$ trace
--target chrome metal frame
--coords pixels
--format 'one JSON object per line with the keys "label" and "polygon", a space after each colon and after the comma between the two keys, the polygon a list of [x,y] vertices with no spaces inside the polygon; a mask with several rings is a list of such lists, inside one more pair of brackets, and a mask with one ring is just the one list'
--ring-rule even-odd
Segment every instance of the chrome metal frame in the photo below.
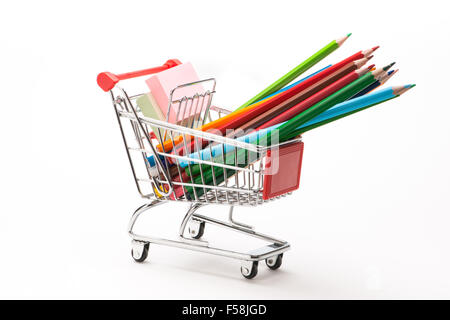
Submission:
{"label": "chrome metal frame", "polygon": [[[208,253],[241,260],[242,264],[241,269],[244,276],[249,274],[253,262],[275,257],[290,249],[289,243],[255,231],[252,226],[233,220],[233,206],[259,205],[267,201],[262,199],[262,193],[264,174],[264,158],[269,148],[247,143],[194,129],[195,125],[214,119],[213,113],[219,118],[230,111],[210,105],[216,84],[215,79],[208,79],[174,88],[171,92],[166,121],[174,103],[178,103],[177,120],[180,116],[183,102],[185,104],[181,123],[175,124],[144,117],[135,102],[142,94],[129,96],[125,90],[117,86],[110,93],[136,186],[140,195],[151,202],[136,209],[129,222],[128,232],[132,240],[134,258],[138,257],[144,253],[143,246],[152,243]],[[189,202],[190,206],[181,223],[177,239],[173,240],[136,234],[133,230],[139,215],[167,201]],[[207,241],[186,237],[186,228],[189,226],[198,231],[202,223],[221,227],[269,242],[267,246],[248,252],[238,252],[211,246]],[[196,213],[198,209],[208,204],[230,205],[227,222]],[[170,140],[175,146],[175,137],[182,137],[184,152],[167,151],[156,146],[158,142],[150,137],[151,128],[158,128],[154,134],[162,141]],[[174,100],[174,94],[178,89],[195,84],[205,85],[212,82],[212,88],[191,97],[184,97]],[[200,183],[191,176],[184,182],[180,163],[187,160],[189,173],[195,165],[199,171]],[[232,146],[234,153],[234,163],[228,163],[229,153],[225,154],[224,145]],[[211,146],[222,145],[221,157],[214,157]],[[198,152],[198,157],[194,158],[187,156],[189,150],[186,140],[194,147],[193,154]],[[212,170],[212,181],[205,181],[206,167]],[[186,114],[192,114],[188,106],[195,109],[195,116],[186,122]],[[245,164],[238,163],[238,152],[245,155]],[[140,165],[134,160],[133,152],[141,155]],[[200,152],[209,149],[208,159],[204,160]],[[155,164],[152,168],[148,158],[152,156]],[[299,138],[286,142],[291,143],[301,141]],[[169,167],[176,168],[175,174],[170,172]],[[222,175],[216,175],[215,170],[222,170]],[[145,169],[143,174],[138,172],[138,168]],[[223,175],[223,181],[215,181]],[[271,149],[275,148],[280,145],[271,145]],[[130,141],[129,134],[135,137]],[[128,123],[128,132],[124,126]],[[179,180],[173,179],[180,176]]]}
{"label": "chrome metal frame", "polygon": [[[255,231],[253,227],[249,226],[243,226],[232,222],[232,213],[229,222],[223,221],[195,213],[199,208],[204,206],[203,204],[193,203],[190,206],[188,211],[185,215],[180,226],[179,240],[173,240],[136,234],[133,230],[138,217],[143,213],[148,210],[163,203],[163,201],[155,200],[138,208],[133,214],[129,223],[128,232],[133,241],[136,241],[135,245],[139,246],[145,243],[152,243],[212,254],[240,260],[241,260],[245,266],[247,261],[259,261],[276,256],[285,252],[290,249],[290,243]],[[240,252],[223,249],[211,246],[208,241],[187,238],[184,236],[186,227],[191,219],[221,227],[269,242],[269,245],[247,252]]]}

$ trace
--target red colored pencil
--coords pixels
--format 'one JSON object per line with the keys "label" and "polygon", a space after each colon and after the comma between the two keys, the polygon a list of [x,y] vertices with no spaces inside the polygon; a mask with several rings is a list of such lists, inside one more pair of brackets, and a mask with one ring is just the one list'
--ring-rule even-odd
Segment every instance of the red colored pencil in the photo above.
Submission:
{"label": "red colored pencil", "polygon": [[283,122],[290,119],[300,113],[337,91],[354,81],[369,71],[373,66],[372,64],[371,66],[360,69],[353,71],[320,91],[308,98],[304,100],[270,120],[263,124],[258,127],[257,130],[269,127],[276,124]]}

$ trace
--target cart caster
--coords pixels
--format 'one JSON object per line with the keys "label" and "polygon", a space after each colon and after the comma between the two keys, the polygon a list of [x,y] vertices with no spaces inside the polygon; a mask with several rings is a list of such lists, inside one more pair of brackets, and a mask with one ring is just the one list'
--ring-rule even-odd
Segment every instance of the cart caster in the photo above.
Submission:
{"label": "cart caster", "polygon": [[258,271],[258,261],[246,261],[242,264],[241,269],[241,274],[247,279],[251,279],[255,277],[257,275]]}
{"label": "cart caster", "polygon": [[149,246],[150,243],[146,242],[141,242],[133,240],[132,243],[132,247],[131,252],[132,256],[135,261],[140,263],[145,261],[148,256]]}
{"label": "cart caster", "polygon": [[275,270],[279,268],[282,264],[283,253],[282,255],[282,253],[278,255],[273,257],[268,258],[264,261],[266,261],[266,265],[272,270]]}
{"label": "cart caster", "polygon": [[199,239],[203,236],[205,228],[205,223],[204,221],[192,220],[191,221],[188,229],[190,237],[194,239]]}

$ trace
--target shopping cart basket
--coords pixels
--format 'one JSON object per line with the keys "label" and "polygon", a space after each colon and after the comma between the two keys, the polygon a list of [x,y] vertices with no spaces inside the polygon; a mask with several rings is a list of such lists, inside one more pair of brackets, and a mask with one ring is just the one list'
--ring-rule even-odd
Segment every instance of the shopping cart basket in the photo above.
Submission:
{"label": "shopping cart basket", "polygon": [[[129,95],[123,88],[117,85],[119,81],[155,73],[179,65],[179,60],[168,60],[163,66],[119,75],[103,72],[98,75],[97,82],[103,90],[110,93],[136,186],[141,196],[149,201],[134,212],[129,223],[129,234],[132,239],[132,256],[136,262],[142,262],[147,258],[150,243],[176,247],[233,258],[241,261],[241,273],[246,278],[253,278],[257,273],[259,261],[265,260],[268,267],[274,270],[281,266],[283,253],[290,248],[289,243],[255,231],[252,226],[238,222],[233,219],[233,207],[238,206],[256,206],[270,201],[264,197],[264,179],[268,175],[267,164],[268,154],[280,147],[302,143],[300,137],[281,144],[271,144],[270,148],[195,129],[197,125],[206,123],[229,113],[226,109],[216,107],[211,104],[216,84],[215,79],[208,79],[178,86],[171,91],[167,117],[173,105],[177,103],[178,117],[181,113],[190,114],[190,110],[195,109],[195,117],[177,124],[144,117],[135,101],[144,94]],[[182,221],[177,240],[172,240],[136,234],[133,230],[137,219],[144,212],[167,201],[182,202],[189,202],[189,208]],[[212,246],[202,238],[206,223],[225,228],[269,242],[267,246],[248,252],[238,252]],[[228,221],[224,221],[197,213],[198,209],[209,204],[229,205]],[[185,86],[202,84],[205,90],[193,96],[174,99],[177,91]],[[160,141],[169,141],[170,148]],[[285,196],[286,192],[270,200]]]}

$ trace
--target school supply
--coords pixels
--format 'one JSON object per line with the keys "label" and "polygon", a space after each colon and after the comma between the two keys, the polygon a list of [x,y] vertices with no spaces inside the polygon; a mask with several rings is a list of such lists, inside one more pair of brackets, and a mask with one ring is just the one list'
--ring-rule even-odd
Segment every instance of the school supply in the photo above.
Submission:
{"label": "school supply", "polygon": [[[395,63],[392,63],[384,68],[370,72],[332,95],[321,101],[309,109],[282,125],[279,129],[280,135],[276,137],[280,138],[280,142],[287,140],[283,135],[294,129],[293,125],[297,123],[296,127],[302,125],[301,121],[307,121],[338,103],[346,100],[380,78],[386,74],[386,71]],[[212,178],[221,181],[221,177],[217,177],[209,171],[206,172],[206,180],[202,180],[202,182],[207,181],[206,183],[210,183]],[[272,143],[270,134],[267,134],[267,136],[259,140],[259,143],[267,146]],[[228,172],[225,170],[220,171],[219,175],[225,174],[232,175],[232,171]],[[191,148],[195,148],[200,149],[202,145],[199,147],[197,143],[197,146],[191,145]],[[198,193],[202,194],[200,189]],[[190,171],[191,175],[192,177],[192,171]],[[196,191],[194,187],[193,191]],[[193,150],[195,149],[188,149]]]}
{"label": "school supply", "polygon": [[[199,129],[203,131],[207,131],[212,129],[224,123],[240,116],[244,111],[239,111],[235,111],[230,113],[214,121],[212,121],[204,125]],[[256,102],[249,107],[253,108],[256,107],[262,103],[268,100],[276,95],[287,90],[312,77],[326,69],[332,65],[328,65],[330,66],[325,67],[302,79],[286,87],[281,89],[270,96]],[[159,144],[157,147],[159,151],[170,151],[177,145],[182,144],[183,140],[183,136],[179,136],[172,141],[172,140],[165,141],[164,144]],[[188,138],[187,142],[191,141]]]}
{"label": "school supply", "polygon": [[[386,89],[376,93],[369,97],[365,96],[347,101],[339,105],[320,116],[302,126],[290,134],[286,139],[292,139],[300,134],[339,119],[350,115],[389,100],[396,98],[416,85],[405,85]],[[223,169],[204,165],[197,165],[195,166],[190,166],[186,173],[193,177],[198,176],[195,179],[196,183],[200,181],[198,175],[202,172],[203,182],[210,183],[214,180],[218,181],[222,181]],[[269,188],[263,192],[263,197],[267,199],[271,195],[287,190],[291,191],[298,187],[298,184],[292,184],[292,181],[283,176],[289,172],[295,176],[300,175],[300,171],[297,171],[291,168],[289,171],[281,171],[276,173],[274,178],[278,183],[278,188],[274,190]],[[245,157],[245,153],[241,151],[230,152],[223,157],[216,157],[213,162],[217,163],[221,163],[220,159],[225,159],[234,161],[235,155],[240,160],[239,165],[243,167],[249,164],[249,160]],[[227,178],[233,177],[237,171],[226,169]],[[290,167],[291,163],[285,163],[280,160],[280,164],[278,168],[283,168]],[[189,188],[188,193],[196,192],[203,195],[203,190]],[[299,164],[298,170],[301,170],[301,164]],[[299,156],[301,162],[301,155],[296,155]],[[285,184],[282,183],[284,180]]]}
{"label": "school supply", "polygon": [[[335,105],[348,99],[368,86],[376,81],[384,75],[394,63],[392,63],[382,69],[371,71],[329,96],[314,105],[308,109],[302,112],[277,128],[278,134],[276,143],[282,143],[292,137],[291,131],[293,131],[298,127]],[[214,172],[214,167],[202,174],[202,178],[201,182],[208,183],[219,181],[222,182],[222,177],[225,172],[227,176],[233,176],[235,171],[223,169],[219,170],[218,177]],[[270,146],[274,144],[272,133],[267,133],[263,138],[258,140],[258,145],[266,146]],[[203,194],[201,190],[194,189],[189,189],[189,193],[196,192]],[[244,167],[250,163],[247,159],[242,165]],[[192,169],[187,173],[193,176]],[[240,156],[245,158],[245,154]],[[207,179],[203,179],[204,175]]]}
{"label": "school supply", "polygon": [[[180,64],[174,67],[158,73],[150,77],[146,82],[156,101],[161,111],[165,114],[167,114],[167,122],[183,124],[182,122],[198,121],[199,115],[203,110],[189,106],[197,101],[182,100],[183,97],[192,97],[199,92],[205,91],[200,83],[194,83],[200,80],[191,63],[188,62]],[[186,86],[181,88],[172,94],[173,89],[186,83],[193,83],[192,85]],[[172,101],[170,109],[169,108],[169,101]]]}
{"label": "school supply", "polygon": [[244,108],[282,88],[303,73],[337,49],[351,36],[351,32],[346,36],[332,41],[303,62],[266,88],[241,106],[237,110]]}
{"label": "school supply", "polygon": [[324,125],[355,113],[369,108],[379,104],[398,97],[406,92],[415,86],[415,84],[410,84],[408,85],[392,87],[380,90],[371,94],[352,99],[345,102],[330,109],[301,126],[292,132],[289,137],[294,137],[298,135]]}
{"label": "school supply", "polygon": [[[312,119],[316,116],[337,104],[346,100],[362,90],[376,81],[384,75],[394,63],[393,63],[381,69],[370,71],[361,77],[309,108],[292,118],[278,129],[280,136],[280,141],[286,140],[286,135],[291,131]],[[268,136],[269,140],[270,142],[270,136]]]}
{"label": "school supply", "polygon": [[372,66],[358,70],[371,58],[365,58],[351,62],[314,85],[280,104],[276,107],[256,117],[239,128],[242,130],[247,130],[250,128],[264,128],[289,119],[288,113],[297,114],[317,102],[346,85],[368,71]]}
{"label": "school supply", "polygon": [[[157,104],[151,92],[143,95],[138,98],[136,102],[142,113],[146,117],[162,121],[166,121],[166,116],[162,113]],[[157,127],[150,126],[155,135],[159,142],[164,141],[164,139],[161,132],[159,132]]]}
{"label": "school supply", "polygon": [[[213,129],[218,133],[226,134],[226,130],[235,129],[263,113],[275,107],[284,101],[291,98],[302,91],[308,89],[309,94],[314,93],[316,89],[313,85],[331,75],[341,69],[345,69],[347,65],[355,60],[364,58],[372,53],[377,49],[376,47],[365,51],[361,51],[349,57],[309,78],[295,86],[277,95],[270,99],[264,101],[257,105],[248,107],[235,112],[240,115],[227,121],[220,121],[220,119],[200,128],[203,132],[206,128]],[[190,141],[186,145],[186,140],[184,145],[179,146],[174,152],[179,155],[187,153],[194,149],[194,145],[195,141]]]}
{"label": "school supply", "polygon": [[[373,47],[373,48],[358,52],[322,71],[292,87],[287,90],[276,95],[266,100],[261,101],[245,108],[238,109],[228,115],[207,124],[201,127],[200,130],[205,131],[213,129],[219,130],[223,133],[226,129],[235,129],[237,125],[244,123],[256,113],[261,113],[289,98],[314,84],[335,72],[351,62],[368,57],[380,47],[378,46]],[[165,141],[164,145],[158,145],[157,147],[159,151],[165,150],[167,152],[171,150],[174,146],[182,144],[184,138],[180,137],[179,139]],[[192,142],[190,146],[192,150]]]}
{"label": "school supply", "polygon": [[394,70],[389,70],[388,73],[379,80],[378,80],[374,83],[363,90],[354,96],[352,99],[358,97],[359,97],[371,92],[384,84],[393,76],[398,72],[398,69]]}
{"label": "school supply", "polygon": [[[416,85],[406,85],[402,86],[391,87],[374,92],[370,94],[342,102],[315,117],[311,120],[300,126],[290,134],[293,137],[313,129],[363,110],[399,96]],[[211,148],[204,149],[199,153],[193,153],[188,155],[189,158],[196,159],[209,160],[213,158],[215,163],[220,163],[221,159],[222,153],[232,153],[236,148],[231,145],[216,145]],[[266,128],[255,131],[250,134],[235,139],[238,141],[255,144],[268,134],[279,134],[273,132],[279,127],[288,121]],[[199,171],[194,166],[195,163],[191,161],[191,169],[195,176]],[[188,161],[180,161],[179,165],[184,168],[188,166]],[[208,170],[208,166],[204,166],[204,170]]]}
{"label": "school supply", "polygon": [[285,121],[290,119],[296,115],[306,110],[312,106],[349,84],[368,72],[372,66],[367,67],[369,68],[363,68],[355,70],[343,77],[333,82],[316,93],[312,96],[302,101],[267,121],[259,125],[256,129],[262,129]]}
{"label": "school supply", "polygon": [[284,87],[273,93],[267,96],[260,100],[259,100],[252,104],[253,105],[262,101],[270,98],[278,94],[291,88],[295,86],[301,82],[309,78],[332,66],[331,64],[327,66],[295,82],[289,85]]}

